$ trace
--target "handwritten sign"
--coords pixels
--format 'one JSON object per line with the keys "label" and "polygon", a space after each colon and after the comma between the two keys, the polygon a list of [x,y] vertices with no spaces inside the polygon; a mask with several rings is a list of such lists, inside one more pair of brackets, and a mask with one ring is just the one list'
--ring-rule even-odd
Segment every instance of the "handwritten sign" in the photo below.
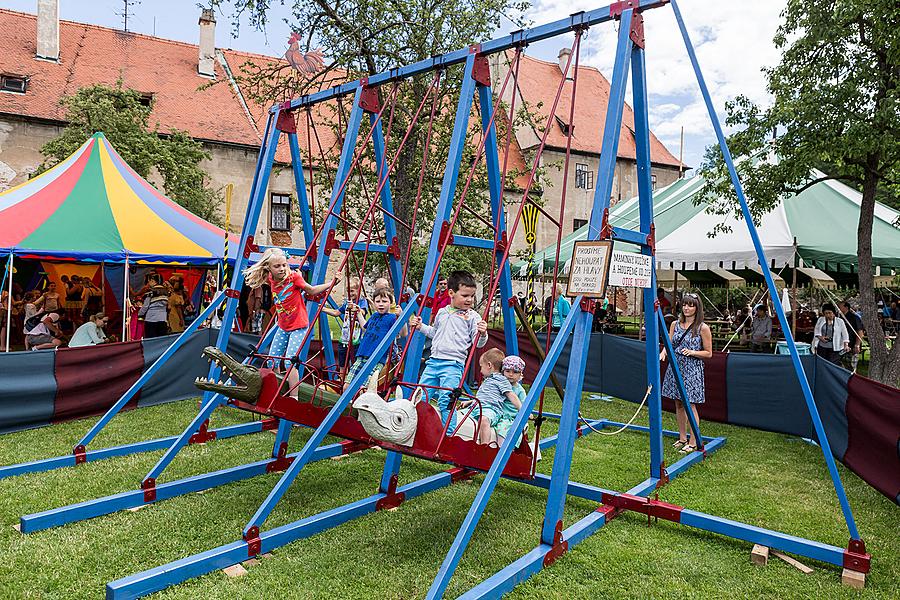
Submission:
{"label": "handwritten sign", "polygon": [[609,285],[621,287],[650,288],[652,279],[652,257],[640,254],[614,251],[611,256],[609,275]]}
{"label": "handwritten sign", "polygon": [[612,241],[577,241],[574,245],[566,295],[571,296],[577,296],[582,295],[586,297],[601,298],[605,296],[605,289],[612,247]]}

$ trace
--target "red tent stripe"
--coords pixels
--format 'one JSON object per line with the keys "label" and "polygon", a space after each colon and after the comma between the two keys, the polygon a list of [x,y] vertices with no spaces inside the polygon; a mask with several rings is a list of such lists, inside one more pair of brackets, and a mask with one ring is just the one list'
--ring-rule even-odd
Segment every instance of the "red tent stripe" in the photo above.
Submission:
{"label": "red tent stripe", "polygon": [[9,225],[0,232],[0,247],[10,247],[15,246],[34,232],[63,204],[81,176],[90,157],[93,144],[93,140],[87,144],[76,161],[47,186],[27,199],[12,206],[2,212],[3,221]]}

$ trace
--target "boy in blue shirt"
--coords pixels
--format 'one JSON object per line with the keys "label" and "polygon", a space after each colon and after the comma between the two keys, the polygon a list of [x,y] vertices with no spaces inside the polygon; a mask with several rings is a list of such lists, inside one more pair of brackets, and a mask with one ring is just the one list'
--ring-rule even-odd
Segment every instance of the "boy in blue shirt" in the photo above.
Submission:
{"label": "boy in blue shirt", "polygon": [[[390,311],[394,301],[394,296],[389,288],[377,288],[371,298],[371,304],[375,311],[367,320],[362,314],[358,306],[352,303],[348,303],[348,311],[358,319],[360,327],[365,330],[356,353],[356,358],[346,375],[344,382],[345,391],[349,384],[365,363],[372,355],[379,344],[397,320],[398,315]],[[379,361],[373,372],[380,372],[384,366],[384,355],[388,353],[386,349],[378,358]],[[400,337],[406,335],[406,325],[399,332]]]}
{"label": "boy in blue shirt", "polygon": [[450,412],[450,395],[448,391],[459,387],[470,348],[474,342],[479,348],[484,346],[488,340],[487,325],[473,308],[476,289],[476,283],[474,277],[466,271],[454,271],[448,279],[450,304],[440,309],[435,316],[432,325],[427,325],[422,322],[421,318],[415,315],[410,318],[410,326],[414,328],[418,327],[425,336],[432,339],[431,353],[419,381],[422,385],[446,388],[438,390],[437,403],[444,424],[451,423],[448,431],[452,431],[456,423],[456,416]]}

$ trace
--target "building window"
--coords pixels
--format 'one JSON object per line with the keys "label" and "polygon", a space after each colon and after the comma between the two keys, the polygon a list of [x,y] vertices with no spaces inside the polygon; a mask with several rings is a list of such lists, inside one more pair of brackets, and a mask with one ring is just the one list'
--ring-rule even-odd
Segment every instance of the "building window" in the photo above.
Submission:
{"label": "building window", "polygon": [[147,107],[151,107],[154,99],[154,94],[150,92],[146,93],[141,93],[139,100],[138,100],[141,105]]}
{"label": "building window", "polygon": [[585,219],[579,219],[575,218],[574,220],[573,218],[573,232],[578,230],[587,224],[589,222]]}
{"label": "building window", "polygon": [[654,191],[657,189],[657,175],[655,174],[651,174],[651,190]]}
{"label": "building window", "polygon": [[594,174],[588,164],[576,163],[575,174],[575,187],[581,189],[593,189],[594,185]]}
{"label": "building window", "polygon": [[277,231],[291,231],[290,218],[291,197],[289,194],[271,193],[271,200],[270,223],[270,230]]}
{"label": "building window", "polygon": [[564,121],[561,117],[555,115],[555,119],[563,134],[569,136],[571,128],[569,124]]}
{"label": "building window", "polygon": [[2,75],[0,78],[0,90],[15,93],[26,93],[27,82],[25,77],[9,75]]}

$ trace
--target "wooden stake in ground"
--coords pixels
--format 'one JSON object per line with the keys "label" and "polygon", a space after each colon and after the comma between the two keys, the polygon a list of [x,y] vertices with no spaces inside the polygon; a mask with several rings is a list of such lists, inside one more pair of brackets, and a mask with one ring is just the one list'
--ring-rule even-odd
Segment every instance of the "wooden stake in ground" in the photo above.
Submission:
{"label": "wooden stake in ground", "polygon": [[855,589],[864,589],[865,585],[865,574],[845,568],[843,568],[841,580],[843,585]]}
{"label": "wooden stake in ground", "polygon": [[760,566],[764,566],[767,564],[769,555],[769,548],[755,543],[751,552],[751,562],[756,565]]}

